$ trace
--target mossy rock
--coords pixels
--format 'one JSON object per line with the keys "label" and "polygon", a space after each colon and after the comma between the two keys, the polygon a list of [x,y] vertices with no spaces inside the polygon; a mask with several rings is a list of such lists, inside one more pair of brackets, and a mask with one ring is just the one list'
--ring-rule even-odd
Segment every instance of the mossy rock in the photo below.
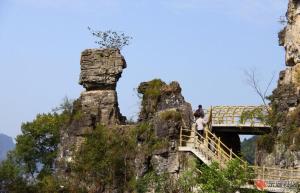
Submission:
{"label": "mossy rock", "polygon": [[162,120],[169,121],[167,120],[180,121],[182,118],[182,116],[180,112],[175,110],[166,110],[168,111],[164,111],[159,114],[161,115],[159,115]]}

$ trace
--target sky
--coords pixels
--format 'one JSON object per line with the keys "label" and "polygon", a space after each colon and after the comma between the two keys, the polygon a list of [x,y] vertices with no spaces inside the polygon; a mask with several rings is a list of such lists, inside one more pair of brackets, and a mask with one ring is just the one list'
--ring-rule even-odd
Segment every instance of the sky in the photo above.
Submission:
{"label": "sky", "polygon": [[174,80],[178,81],[181,85],[185,99],[195,108],[198,104],[208,107],[212,105],[240,105],[261,104],[260,99],[251,88],[247,85],[244,70],[255,68],[260,79],[263,87],[275,73],[275,78],[271,90],[275,88],[279,72],[285,68],[284,59],[284,49],[278,46],[277,34],[283,27],[278,21],[280,17],[285,14],[287,7],[287,0],[110,0],[0,0],[0,80],[1,84],[0,99],[0,132],[14,137],[21,133],[21,123],[33,120],[38,113],[47,113],[60,104],[65,96],[74,99],[78,98],[84,89],[78,84],[80,69],[80,54],[84,49],[97,47],[87,27],[97,30],[107,30],[122,31],[133,37],[131,44],[123,49],[122,53],[126,59],[128,67],[124,71],[117,88],[121,111],[128,119],[136,117],[139,111],[140,103],[136,90],[140,82],[160,78],[167,82]]}

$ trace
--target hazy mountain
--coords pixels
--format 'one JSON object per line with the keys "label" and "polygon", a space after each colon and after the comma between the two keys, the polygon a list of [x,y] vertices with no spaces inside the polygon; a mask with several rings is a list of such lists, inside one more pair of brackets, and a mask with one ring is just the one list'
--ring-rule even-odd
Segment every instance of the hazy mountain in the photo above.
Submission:
{"label": "hazy mountain", "polygon": [[255,154],[256,144],[257,136],[253,136],[252,138],[246,139],[241,143],[241,151],[244,158],[245,159],[251,164],[254,164],[255,160]]}
{"label": "hazy mountain", "polygon": [[4,134],[0,134],[0,161],[4,160],[6,157],[7,152],[11,150],[15,147],[15,145],[12,138]]}

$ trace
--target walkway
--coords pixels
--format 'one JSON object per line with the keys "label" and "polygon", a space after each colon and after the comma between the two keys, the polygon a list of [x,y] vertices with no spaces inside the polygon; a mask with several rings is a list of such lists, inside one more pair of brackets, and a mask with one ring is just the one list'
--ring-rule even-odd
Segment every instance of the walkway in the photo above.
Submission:
{"label": "walkway", "polygon": [[240,134],[259,135],[269,133],[271,129],[271,127],[265,123],[265,116],[268,110],[266,106],[213,106],[208,111],[211,119],[211,123],[212,131],[217,132],[234,132]]}

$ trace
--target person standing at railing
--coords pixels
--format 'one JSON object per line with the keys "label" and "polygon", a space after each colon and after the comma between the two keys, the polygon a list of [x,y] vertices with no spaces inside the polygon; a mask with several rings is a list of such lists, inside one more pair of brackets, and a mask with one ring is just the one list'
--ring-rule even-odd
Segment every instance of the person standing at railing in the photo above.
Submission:
{"label": "person standing at railing", "polygon": [[202,115],[198,118],[196,120],[196,125],[197,131],[199,134],[200,135],[203,137],[204,137],[204,128],[207,123],[204,117],[204,114]]}

